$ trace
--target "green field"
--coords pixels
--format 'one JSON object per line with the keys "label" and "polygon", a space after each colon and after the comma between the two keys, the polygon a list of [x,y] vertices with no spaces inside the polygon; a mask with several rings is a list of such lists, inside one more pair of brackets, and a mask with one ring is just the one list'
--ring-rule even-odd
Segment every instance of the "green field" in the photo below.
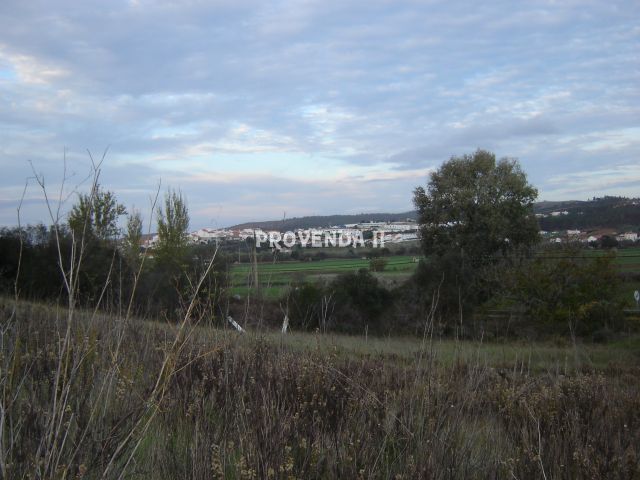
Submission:
{"label": "green field", "polygon": [[[634,271],[632,270],[640,271],[640,247],[635,247],[631,248],[627,248],[618,250],[615,253],[614,264],[623,271]],[[589,257],[601,257],[611,253],[603,250],[584,250],[584,256]],[[553,258],[553,252],[548,255]]]}
{"label": "green field", "polygon": [[[334,258],[325,260],[305,261],[286,261],[258,264],[258,275],[263,295],[269,298],[278,298],[286,292],[286,288],[293,283],[325,281],[330,281],[338,274],[357,271],[363,268],[369,269],[369,260],[361,258]],[[387,263],[385,270],[374,274],[388,287],[398,286],[412,274],[417,265],[417,256],[405,255],[386,257]],[[251,291],[252,265],[245,263],[240,264],[236,263],[231,267],[231,293],[245,296]],[[640,247],[622,249],[618,251],[614,262],[621,272],[640,272]],[[586,250],[582,253],[587,257],[598,257],[608,253],[601,250]],[[625,297],[629,296],[639,285],[625,284]],[[548,253],[550,259],[556,258],[553,253]]]}
{"label": "green field", "polygon": [[[331,259],[312,261],[286,261],[274,263],[258,263],[258,275],[263,294],[271,298],[275,298],[283,294],[288,286],[294,283],[314,281],[329,281],[340,273],[355,272],[363,268],[369,269],[369,260],[360,258],[361,259]],[[408,277],[416,269],[418,256],[394,256],[386,258],[388,262],[384,271],[375,274],[385,283],[390,286],[397,284]],[[246,295],[250,289],[252,272],[252,265],[246,264],[233,264],[231,271],[232,294]]]}

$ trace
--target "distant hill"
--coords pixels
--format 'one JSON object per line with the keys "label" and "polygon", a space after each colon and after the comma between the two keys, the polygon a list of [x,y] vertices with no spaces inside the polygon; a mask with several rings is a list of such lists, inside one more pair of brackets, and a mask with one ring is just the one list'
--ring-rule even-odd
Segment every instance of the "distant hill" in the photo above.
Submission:
{"label": "distant hill", "polygon": [[579,208],[584,205],[589,203],[589,201],[583,201],[571,200],[569,201],[543,201],[535,203],[534,208],[535,213],[549,214],[554,211],[567,211]]}
{"label": "distant hill", "polygon": [[[536,213],[549,215],[539,220],[540,229],[548,231],[557,231],[569,229],[589,230],[590,229],[611,228],[618,231],[629,230],[637,231],[640,227],[640,198],[632,198],[607,196],[586,201],[542,202],[537,203],[534,209]],[[551,212],[568,212],[565,214],[551,216]]]}
{"label": "distant hill", "polygon": [[[602,228],[613,228],[619,230],[640,230],[640,198],[610,197],[603,197],[585,201],[572,200],[568,201],[544,201],[536,203],[533,212],[549,216],[539,219],[540,228],[549,231],[572,229],[579,229],[584,230]],[[252,228],[260,228],[266,230],[294,230],[300,228],[323,227],[356,223],[367,221],[402,221],[408,219],[417,219],[417,212],[412,211],[397,213],[365,213],[353,215],[340,215],[296,217],[279,220],[248,222],[228,227],[233,229]],[[567,214],[551,216],[551,212],[568,212]]]}
{"label": "distant hill", "polygon": [[332,226],[359,223],[365,221],[402,221],[409,218],[415,220],[417,217],[417,212],[413,211],[398,213],[365,213],[353,215],[310,216],[286,218],[283,220],[277,220],[253,222],[248,222],[232,226],[231,229],[255,228],[260,228],[264,230],[278,230],[283,231],[316,227],[328,227]]}

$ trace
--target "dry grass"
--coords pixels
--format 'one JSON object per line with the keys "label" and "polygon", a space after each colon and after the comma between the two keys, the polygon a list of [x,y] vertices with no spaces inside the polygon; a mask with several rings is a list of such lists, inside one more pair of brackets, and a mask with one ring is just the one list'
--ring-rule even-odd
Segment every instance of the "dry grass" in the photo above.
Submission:
{"label": "dry grass", "polygon": [[[510,354],[490,352],[504,347],[418,341],[310,335],[241,337],[231,332],[136,321],[122,325],[118,317],[81,312],[70,318],[61,308],[3,301],[3,326],[13,319],[3,338],[3,359],[10,359],[2,373],[5,412],[2,438],[6,478],[208,478],[621,478],[640,478],[640,370],[637,362],[612,364],[596,370],[582,363],[557,370],[553,361],[534,369],[525,367]],[[69,326],[71,347],[61,351],[61,342]],[[63,412],[53,404],[66,398]],[[61,379],[56,390],[53,381],[59,369]],[[571,348],[546,346],[560,350],[571,353]]]}

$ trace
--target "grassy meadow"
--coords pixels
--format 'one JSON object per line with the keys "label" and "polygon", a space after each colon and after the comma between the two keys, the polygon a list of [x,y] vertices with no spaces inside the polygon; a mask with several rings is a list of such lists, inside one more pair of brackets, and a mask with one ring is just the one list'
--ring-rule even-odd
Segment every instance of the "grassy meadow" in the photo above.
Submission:
{"label": "grassy meadow", "polygon": [[307,333],[240,333],[206,326],[207,314],[194,305],[173,321],[164,322],[2,299],[2,435],[0,463],[3,478],[89,479],[181,479],[440,478],[447,479],[492,478],[623,479],[640,477],[640,338],[634,337],[606,345],[559,343],[507,344],[432,338],[431,320],[426,318],[424,338],[378,338]]}

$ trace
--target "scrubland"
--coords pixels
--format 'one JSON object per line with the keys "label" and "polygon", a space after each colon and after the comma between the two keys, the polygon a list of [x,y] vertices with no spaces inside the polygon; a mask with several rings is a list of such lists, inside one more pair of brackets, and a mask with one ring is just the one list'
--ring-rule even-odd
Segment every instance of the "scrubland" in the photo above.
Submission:
{"label": "scrubland", "polygon": [[640,478],[640,349],[637,337],[606,345],[538,343],[524,345],[436,339],[426,317],[423,338],[378,338],[306,333],[239,333],[209,326],[206,311],[192,304],[174,323],[6,299],[2,299],[2,393],[0,463],[3,478],[91,479],[332,478],[514,478],[619,479]]}

